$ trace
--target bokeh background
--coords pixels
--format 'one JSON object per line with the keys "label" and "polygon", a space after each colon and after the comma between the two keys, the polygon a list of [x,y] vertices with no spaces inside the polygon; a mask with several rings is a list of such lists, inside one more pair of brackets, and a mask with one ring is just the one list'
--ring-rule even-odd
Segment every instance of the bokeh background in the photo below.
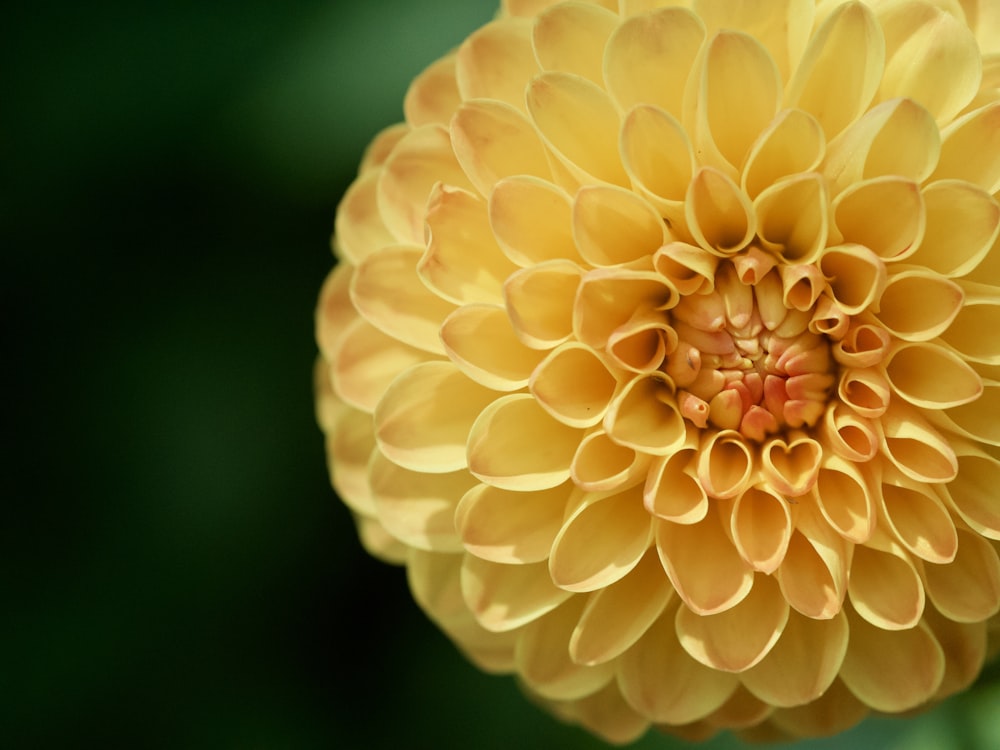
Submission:
{"label": "bokeh background", "polygon": [[[312,306],[332,259],[327,246],[335,208],[371,135],[400,118],[407,81],[494,13],[494,0],[268,1],[40,2],[6,8],[0,30],[0,224],[2,232],[5,429],[0,557],[0,746],[7,748],[576,748],[605,747],[580,730],[561,725],[524,700],[511,679],[484,675],[468,665],[413,605],[401,572],[364,555],[347,511],[331,492],[311,408]],[[1000,748],[1000,687],[995,669],[976,690],[912,721],[873,719],[840,738],[795,745],[802,748],[953,750]],[[678,748],[688,744],[649,734],[635,748]],[[743,747],[725,734],[707,747]]]}

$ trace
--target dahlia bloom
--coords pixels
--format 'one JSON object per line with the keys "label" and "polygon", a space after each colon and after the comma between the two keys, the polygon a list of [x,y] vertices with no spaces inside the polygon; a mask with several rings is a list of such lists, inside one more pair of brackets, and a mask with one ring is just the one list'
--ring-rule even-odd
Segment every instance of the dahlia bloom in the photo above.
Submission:
{"label": "dahlia bloom", "polygon": [[354,514],[362,543],[376,557],[405,566],[416,601],[470,659],[487,671],[514,674],[533,699],[613,742],[630,742],[652,726],[696,739],[727,728],[760,738],[826,735],[849,727],[870,712],[894,714],[929,705],[969,686],[1000,643],[1000,8],[998,0],[606,0],[590,1],[505,0],[497,17],[415,78],[404,101],[405,121],[376,136],[336,214],[334,249],[338,262],[322,289],[317,312],[317,404],[335,489]]}

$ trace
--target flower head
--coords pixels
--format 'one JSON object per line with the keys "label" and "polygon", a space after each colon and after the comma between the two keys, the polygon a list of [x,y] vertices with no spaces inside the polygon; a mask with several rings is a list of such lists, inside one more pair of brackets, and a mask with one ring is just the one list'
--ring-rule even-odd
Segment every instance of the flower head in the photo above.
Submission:
{"label": "flower head", "polygon": [[764,737],[830,734],[874,711],[898,714],[967,688],[997,647],[1000,567],[1000,1],[936,3],[919,0],[730,0],[561,2],[506,0],[498,16],[414,80],[405,100],[406,121],[376,137],[336,215],[336,266],[322,290],[318,313],[317,413],[327,441],[334,486],[354,513],[363,544],[379,558],[406,565],[413,595],[433,620],[484,670],[515,673],[532,697],[612,741],[631,741],[652,725],[697,738],[727,727]]}

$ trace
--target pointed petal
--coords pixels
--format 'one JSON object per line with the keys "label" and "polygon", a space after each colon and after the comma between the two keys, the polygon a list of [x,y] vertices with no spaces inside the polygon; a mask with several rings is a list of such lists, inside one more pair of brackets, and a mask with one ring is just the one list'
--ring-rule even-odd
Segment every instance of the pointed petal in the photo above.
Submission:
{"label": "pointed petal", "polygon": [[835,455],[827,455],[824,460],[810,494],[827,523],[839,534],[849,541],[860,544],[868,540],[875,525],[875,499],[860,469],[852,462]]}
{"label": "pointed petal", "polygon": [[755,199],[768,187],[789,176],[811,172],[821,163],[825,150],[825,136],[819,123],[812,115],[797,109],[787,109],[780,112],[760,134],[752,145],[742,166],[741,186],[751,199]]}
{"label": "pointed petal", "polygon": [[404,98],[403,107],[406,122],[414,128],[430,124],[446,126],[461,102],[456,80],[454,55],[448,55],[433,63],[417,76],[411,84]]}
{"label": "pointed petal", "polygon": [[923,199],[919,186],[912,181],[892,176],[886,176],[858,182],[845,189],[833,202],[833,215],[836,228],[845,243],[864,245],[885,261],[898,261],[915,252],[924,234],[926,218]]}
{"label": "pointed petal", "polygon": [[461,589],[465,602],[480,625],[488,630],[498,632],[513,630],[533,621],[553,610],[573,594],[553,586],[545,562],[512,565],[483,560],[470,553],[464,556],[461,572]]}
{"label": "pointed petal", "polygon": [[867,545],[860,545],[855,548],[852,560],[848,591],[852,605],[860,616],[882,630],[903,630],[913,628],[919,621],[924,608],[925,598],[923,587],[915,568],[905,552],[893,547],[883,551]]}
{"label": "pointed petal", "polygon": [[674,402],[674,390],[667,377],[657,372],[636,377],[623,388],[613,399],[604,418],[604,428],[612,440],[624,446],[653,455],[669,455],[684,442],[686,434],[684,422]]}
{"label": "pointed petal", "polygon": [[688,187],[685,203],[685,218],[688,228],[697,244],[707,250],[724,256],[734,254],[745,247],[753,239],[756,228],[756,220],[753,208],[746,196],[729,177],[710,167],[702,167],[694,176]]}
{"label": "pointed petal", "polygon": [[877,304],[879,320],[891,334],[905,341],[927,341],[940,335],[947,329],[961,312],[965,296],[959,285],[929,270],[917,267],[909,267],[899,272],[891,274]]}
{"label": "pointed petal", "polygon": [[595,5],[574,3],[556,5],[541,13],[535,21],[532,39],[535,56],[543,70],[570,73],[586,78],[599,86],[603,85],[602,65],[605,43],[618,24],[617,14]]}
{"label": "pointed petal", "polygon": [[599,429],[588,434],[581,443],[571,465],[571,477],[576,485],[587,491],[600,492],[622,488],[632,484],[647,472],[649,464],[648,456],[616,443],[602,430]]}
{"label": "pointed petal", "polygon": [[922,565],[922,576],[927,595],[934,607],[950,620],[967,623],[983,621],[997,614],[1000,609],[1000,560],[996,551],[990,543],[974,533],[960,529],[958,533],[957,554],[953,561],[944,565],[928,564]]}
{"label": "pointed petal", "polygon": [[537,367],[531,376],[529,389],[542,407],[557,420],[572,427],[584,428],[592,426],[601,421],[616,390],[617,381],[606,365],[590,348],[576,342],[568,342],[551,351]]}
{"label": "pointed petal", "polygon": [[524,93],[526,84],[539,70],[531,45],[532,22],[526,19],[502,18],[485,25],[469,36],[458,49],[456,60],[456,73],[457,85],[463,100],[478,99],[490,99],[502,101],[524,111],[525,107]]}
{"label": "pointed petal", "polygon": [[981,378],[962,358],[941,346],[931,343],[904,343],[891,348],[884,367],[886,376],[897,395],[915,405],[930,409],[944,409],[976,401],[983,393],[983,384]]}
{"label": "pointed petal", "polygon": [[573,236],[581,257],[594,266],[609,266],[627,263],[651,255],[668,240],[668,234],[663,221],[652,206],[631,191],[609,186],[583,186],[576,195],[573,204]]}
{"label": "pointed petal", "polygon": [[505,282],[504,291],[507,312],[518,338],[529,347],[539,349],[549,349],[569,339],[573,331],[573,313],[574,303],[583,273],[579,266],[567,260],[554,260],[513,273]]}
{"label": "pointed petal", "polygon": [[979,264],[990,250],[1000,231],[1000,203],[980,188],[962,181],[946,180],[928,185],[923,192],[927,215],[926,235],[909,261],[924,266],[947,276],[963,276]]}
{"label": "pointed petal", "polygon": [[1000,413],[1000,383],[991,381],[986,383],[982,395],[975,402],[949,409],[945,413],[951,424],[955,426],[956,431],[992,445],[1000,445],[1000,423],[995,416]]}
{"label": "pointed petal", "polygon": [[529,176],[514,176],[498,182],[490,196],[489,209],[490,223],[495,237],[507,256],[516,264],[525,267],[560,258],[579,261],[580,257],[573,240],[571,198],[566,192],[551,183]]}
{"label": "pointed petal", "polygon": [[621,129],[620,146],[622,163],[636,192],[650,202],[670,224],[684,222],[684,200],[696,166],[693,151],[683,127],[664,110],[646,105],[638,105],[628,112]]}

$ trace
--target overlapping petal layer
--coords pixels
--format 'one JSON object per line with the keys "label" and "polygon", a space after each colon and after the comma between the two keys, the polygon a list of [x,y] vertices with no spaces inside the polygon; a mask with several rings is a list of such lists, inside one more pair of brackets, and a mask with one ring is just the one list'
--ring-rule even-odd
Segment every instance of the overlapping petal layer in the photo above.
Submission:
{"label": "overlapping petal layer", "polygon": [[726,728],[761,736],[824,736],[851,726],[870,711],[900,714],[965,689],[1000,646],[1000,31],[1000,1],[718,0],[504,0],[498,17],[416,78],[404,102],[405,121],[376,137],[336,215],[335,268],[323,288],[317,312],[317,418],[325,434],[334,487],[355,516],[364,547],[383,560],[406,565],[414,598],[470,659],[489,671],[514,673],[541,704],[613,742],[629,742],[652,726],[696,739]]}

